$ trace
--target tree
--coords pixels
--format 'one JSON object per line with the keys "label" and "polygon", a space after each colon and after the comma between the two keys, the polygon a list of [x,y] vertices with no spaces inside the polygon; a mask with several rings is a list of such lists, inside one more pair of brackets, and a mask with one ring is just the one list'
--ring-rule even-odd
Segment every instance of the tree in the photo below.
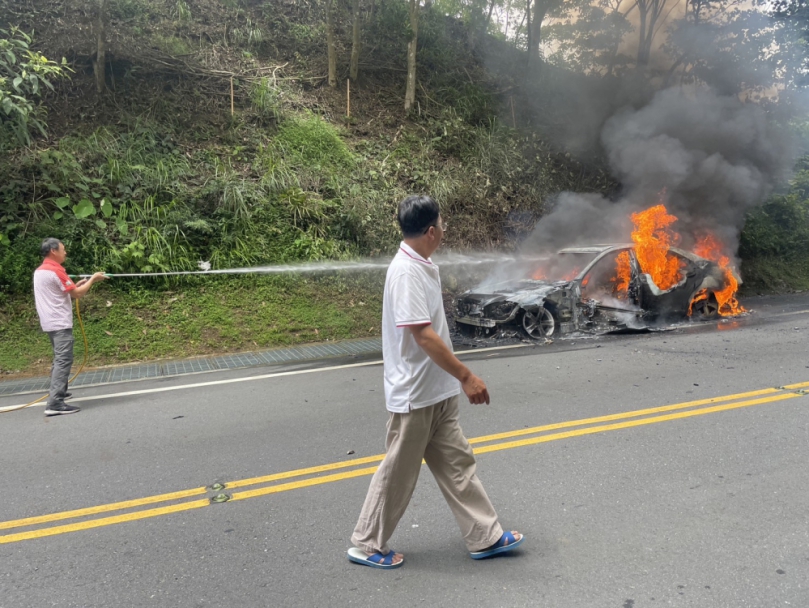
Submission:
{"label": "tree", "polygon": [[404,108],[406,112],[410,112],[415,102],[416,72],[416,66],[418,35],[420,0],[409,0],[409,16],[411,35],[411,39],[408,44],[407,63],[407,76]]}
{"label": "tree", "polygon": [[665,48],[674,60],[668,72],[666,85],[678,76],[681,83],[701,82],[708,83],[723,94],[734,95],[741,93],[764,92],[784,78],[788,47],[783,40],[779,40],[779,34],[771,19],[760,10],[751,10],[737,0],[686,0],[684,17],[672,25]]}
{"label": "tree", "polygon": [[629,58],[619,53],[620,46],[625,36],[632,28],[625,16],[620,10],[621,0],[613,2],[603,2],[597,7],[587,2],[581,3],[574,13],[568,15],[566,19],[551,24],[546,31],[546,38],[553,41],[554,52],[550,54],[549,61],[582,72],[607,74],[612,75],[619,65],[628,63]]}
{"label": "tree", "polygon": [[786,74],[785,78],[794,86],[802,87],[809,84],[809,3],[805,0],[758,0],[758,4],[769,11],[778,27],[780,48],[783,52],[782,60]]}
{"label": "tree", "polygon": [[106,48],[107,44],[106,35],[108,19],[108,0],[97,0],[96,31],[96,54],[93,64],[94,74],[97,92],[101,94],[107,90],[105,77],[106,67]]}
{"label": "tree", "polygon": [[352,13],[353,17],[352,30],[352,48],[350,62],[349,76],[352,81],[356,81],[358,74],[359,57],[361,48],[361,0],[352,0]]}
{"label": "tree", "polygon": [[527,0],[528,4],[528,13],[530,17],[529,28],[529,39],[528,44],[529,62],[534,63],[538,61],[540,57],[540,51],[542,40],[542,26],[544,21],[551,16],[556,16],[565,7],[569,4],[561,0],[533,0],[533,14],[531,14],[531,8],[532,0]]}
{"label": "tree", "polygon": [[326,5],[326,18],[327,40],[328,72],[328,83],[330,87],[337,87],[337,64],[335,40],[334,9],[335,0],[327,0]]}
{"label": "tree", "polygon": [[[637,8],[639,15],[639,36],[637,58],[637,65],[642,68],[648,66],[654,39],[665,20],[661,21],[661,17],[667,16],[666,9],[669,4],[670,0],[636,0],[635,4],[632,8]],[[678,4],[674,2],[674,6],[670,7],[669,12]]]}

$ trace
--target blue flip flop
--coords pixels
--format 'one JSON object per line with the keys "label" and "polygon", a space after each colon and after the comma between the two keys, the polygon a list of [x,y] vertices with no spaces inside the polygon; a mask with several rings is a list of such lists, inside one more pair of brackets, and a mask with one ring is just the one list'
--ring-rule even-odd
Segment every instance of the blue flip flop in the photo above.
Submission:
{"label": "blue flip flop", "polygon": [[378,552],[370,556],[360,549],[356,547],[348,548],[347,556],[350,561],[374,568],[383,569],[394,569],[403,565],[404,559],[401,562],[394,564],[392,560],[395,554],[393,550],[386,554]]}
{"label": "blue flip flop", "polygon": [[474,559],[479,560],[510,551],[522,544],[525,539],[524,535],[517,541],[511,532],[504,532],[499,541],[490,547],[481,551],[475,552],[470,552],[470,556]]}

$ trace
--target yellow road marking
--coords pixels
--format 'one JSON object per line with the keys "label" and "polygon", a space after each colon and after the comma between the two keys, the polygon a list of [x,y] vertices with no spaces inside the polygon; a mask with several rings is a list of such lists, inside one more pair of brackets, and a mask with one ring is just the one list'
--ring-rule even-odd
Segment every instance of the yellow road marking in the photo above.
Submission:
{"label": "yellow road marking", "polygon": [[650,414],[681,409],[714,403],[780,392],[776,387],[743,393],[670,405],[590,418],[564,422],[524,429],[495,434],[475,438],[468,440],[472,444],[530,434],[544,431],[583,425],[642,416]]}
{"label": "yellow road marking", "polygon": [[69,511],[34,517],[4,522],[0,522],[0,530],[68,519],[140,506],[161,502],[175,500],[203,494],[208,490],[204,487],[194,489],[152,496],[148,497]]}
{"label": "yellow road marking", "polygon": [[640,426],[712,413],[800,397],[798,393],[786,393],[771,397],[716,406],[671,414],[607,425],[592,427],[515,441],[495,444],[474,449],[476,454],[480,454],[530,445],[572,437]]}
{"label": "yellow road marking", "polygon": [[[580,436],[652,424],[800,397],[800,393],[782,393],[783,389],[769,388],[749,392],[670,405],[547,425],[473,438],[469,443],[479,443],[541,432],[614,420],[625,420],[620,423],[582,428],[569,431],[474,448],[474,453],[481,454]],[[199,508],[210,505],[208,498],[188,502],[71,524],[0,536],[0,544],[15,542],[131,521]],[[37,517],[0,522],[0,529],[26,526],[95,514],[205,494],[207,487],[188,490]],[[231,500],[239,500],[304,488],[372,474],[379,468],[375,466],[335,474],[234,493]],[[328,471],[381,461],[385,455],[376,455],[357,459],[231,482],[225,485],[229,489]],[[771,395],[767,397],[633,420],[626,420],[654,413],[659,413],[761,395]],[[786,385],[784,389],[794,390],[809,386],[809,382]]]}
{"label": "yellow road marking", "polygon": [[76,523],[58,526],[31,531],[0,536],[0,544],[15,542],[50,536],[111,525],[124,522],[133,521],[184,511],[210,506],[210,502],[207,498],[199,500],[152,509]]}
{"label": "yellow road marking", "polygon": [[317,478],[309,479],[252,490],[243,491],[234,493],[231,500],[240,500],[270,494],[288,491],[342,480],[367,475],[371,475],[379,468],[375,466]]}
{"label": "yellow road marking", "polygon": [[295,470],[264,476],[245,479],[233,482],[228,482],[225,484],[227,489],[237,488],[284,479],[318,473],[376,462],[380,462],[384,458],[384,454],[380,454],[351,460]]}

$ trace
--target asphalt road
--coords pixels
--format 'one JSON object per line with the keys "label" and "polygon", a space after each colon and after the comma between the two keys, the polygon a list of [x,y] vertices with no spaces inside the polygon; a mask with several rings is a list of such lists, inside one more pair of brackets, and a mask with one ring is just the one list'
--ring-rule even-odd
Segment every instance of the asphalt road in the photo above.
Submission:
{"label": "asphalt road", "polygon": [[[403,568],[386,573],[349,563],[344,554],[373,469],[382,454],[385,422],[380,365],[360,360],[246,370],[76,390],[80,414],[46,419],[39,407],[1,415],[0,604],[2,608],[57,606],[385,606],[710,607],[809,606],[809,397],[801,393],[809,387],[809,294],[795,296],[746,300],[753,313],[740,320],[666,332],[557,341],[554,345],[469,353],[463,357],[487,382],[493,399],[491,406],[462,406],[462,425],[479,452],[478,471],[505,527],[526,533],[525,547],[511,555],[477,562],[469,558],[451,515],[426,467],[412,502],[390,544],[407,557]],[[21,397],[5,397],[0,407],[22,403]],[[218,493],[231,497],[226,503],[210,503]]]}

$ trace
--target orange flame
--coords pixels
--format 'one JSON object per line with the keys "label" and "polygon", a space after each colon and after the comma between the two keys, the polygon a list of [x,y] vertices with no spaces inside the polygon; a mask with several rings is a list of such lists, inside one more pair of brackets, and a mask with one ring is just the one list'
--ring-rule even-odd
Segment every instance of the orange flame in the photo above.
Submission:
{"label": "orange flame", "polygon": [[690,317],[693,313],[693,307],[697,302],[708,299],[708,293],[707,289],[702,289],[696,293],[693,298],[689,304],[688,313],[686,314]]}
{"label": "orange flame", "polygon": [[[635,245],[636,256],[642,272],[650,275],[657,287],[665,292],[682,281],[682,269],[687,263],[669,252],[670,248],[679,242],[680,236],[669,227],[678,219],[674,216],[669,214],[663,204],[659,204],[644,211],[632,214],[631,219],[635,227],[631,237]],[[708,234],[701,238],[694,249],[694,253],[706,259],[716,262],[724,272],[725,284],[722,290],[714,292],[719,308],[719,315],[730,316],[745,312],[736,299],[738,282],[731,268],[728,256],[723,254],[724,246],[714,235]],[[611,279],[615,292],[624,293],[628,290],[631,278],[630,258],[628,252],[622,252],[616,259],[616,275]],[[689,305],[688,316],[692,315],[694,303],[710,298],[709,290],[703,289],[696,294]]]}
{"label": "orange flame", "polygon": [[627,251],[623,251],[617,256],[616,263],[616,276],[611,279],[614,284],[613,291],[618,294],[623,294],[628,290],[631,278],[631,266],[629,252]]}
{"label": "orange flame", "polygon": [[543,267],[539,267],[531,274],[531,279],[536,280],[570,281],[576,278],[580,272],[580,268],[574,268],[566,273],[556,278],[549,276],[549,272]]}
{"label": "orange flame", "polygon": [[746,311],[740,306],[736,298],[736,293],[738,289],[738,282],[730,267],[730,259],[722,253],[724,246],[713,234],[706,234],[700,238],[693,252],[702,257],[717,263],[723,271],[725,276],[725,286],[722,290],[714,292],[719,308],[719,314],[723,316],[732,316]]}
{"label": "orange flame", "polygon": [[631,236],[634,243],[637,258],[642,272],[650,275],[654,282],[660,290],[665,291],[677,285],[682,279],[681,268],[686,264],[681,259],[669,253],[669,248],[679,242],[679,235],[669,228],[678,219],[674,216],[669,214],[663,204],[659,204],[644,211],[632,214],[631,218],[635,228]]}

